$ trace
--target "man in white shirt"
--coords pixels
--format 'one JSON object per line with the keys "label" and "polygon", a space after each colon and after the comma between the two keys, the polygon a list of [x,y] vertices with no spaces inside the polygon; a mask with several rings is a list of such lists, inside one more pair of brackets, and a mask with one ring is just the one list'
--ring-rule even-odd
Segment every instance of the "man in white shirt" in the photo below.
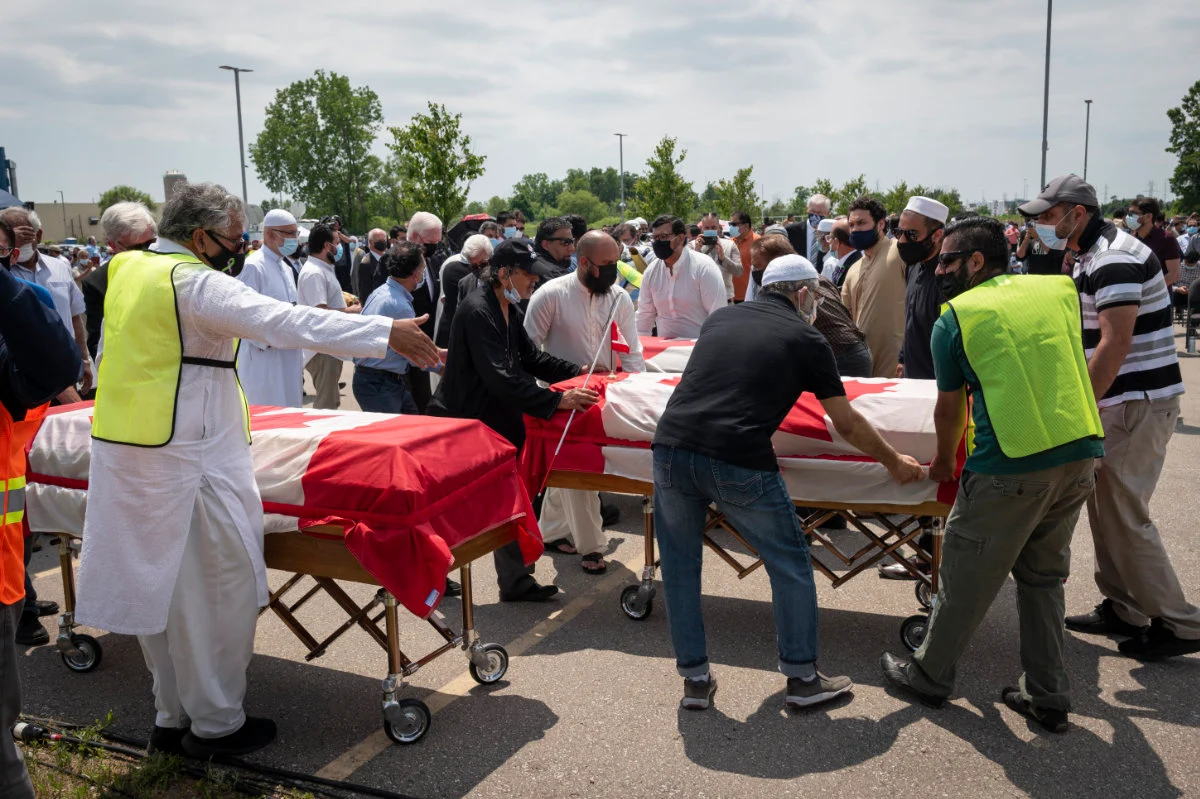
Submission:
{"label": "man in white shirt", "polygon": [[664,338],[696,338],[709,315],[728,303],[724,280],[720,269],[711,258],[687,246],[687,227],[681,219],[672,215],[661,215],[651,224],[653,256],[643,276],[636,316],[638,335],[650,336],[657,326],[657,336]]}
{"label": "man in white shirt", "polygon": [[[600,231],[589,231],[581,237],[576,248],[578,262],[577,271],[549,280],[531,297],[523,326],[534,345],[559,358],[590,367],[596,357],[596,372],[601,374],[617,366],[612,345],[612,323],[630,351],[620,355],[619,364],[625,372],[641,372],[645,370],[632,301],[627,292],[615,285],[621,248],[612,237]],[[606,545],[598,492],[547,488],[539,522],[548,551],[582,555],[581,566],[586,573],[599,574],[607,570],[603,555]]]}
{"label": "man in white shirt", "polygon": [[[290,407],[301,407],[302,401],[304,356],[302,350],[277,349],[258,341],[243,339],[238,349],[237,370],[248,404]],[[285,258],[293,255],[298,247],[298,225],[293,215],[284,209],[273,209],[263,219],[263,246],[247,256],[243,269],[237,279],[260,294],[295,305],[298,299],[294,273]]]}
{"label": "man in white shirt", "polygon": [[[67,262],[60,258],[41,254],[38,250],[43,235],[42,224],[37,214],[24,208],[15,206],[0,211],[0,216],[14,229],[16,240],[13,245],[17,250],[12,254],[10,270],[14,276],[44,287],[52,296],[55,308],[67,330],[72,332],[83,356],[82,391],[87,393],[93,382],[93,365],[88,355],[86,331],[84,321],[85,304],[82,293]],[[57,399],[64,404],[82,401],[79,393],[73,385],[61,393]]]}
{"label": "man in white shirt", "polygon": [[704,215],[700,222],[701,235],[694,243],[694,249],[712,258],[721,271],[726,289],[727,302],[732,302],[735,295],[733,278],[741,275],[746,267],[742,264],[738,246],[730,239],[721,238],[721,224],[717,213],[709,212]]}
{"label": "man in white shirt", "polygon": [[[301,270],[297,282],[298,303],[302,305],[354,313],[361,312],[361,304],[347,305],[335,272],[334,261],[340,241],[332,227],[324,223],[319,223],[311,229],[309,237],[309,256]],[[311,376],[317,393],[313,405],[314,409],[337,409],[340,405],[340,391],[339,382],[342,371],[342,361],[335,356],[315,352],[304,366]]]}

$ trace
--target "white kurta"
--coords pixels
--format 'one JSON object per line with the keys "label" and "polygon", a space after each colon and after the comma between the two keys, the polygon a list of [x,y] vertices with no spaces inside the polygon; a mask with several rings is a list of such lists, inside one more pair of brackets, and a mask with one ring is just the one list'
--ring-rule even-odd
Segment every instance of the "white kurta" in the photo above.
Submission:
{"label": "white kurta", "polygon": [[[274,348],[264,342],[244,338],[238,351],[238,375],[248,402],[253,405],[300,407],[302,403],[302,393],[304,358],[302,350]],[[291,267],[277,254],[264,246],[247,257],[243,270],[238,277],[241,282],[260,294],[293,305],[297,303],[295,275]]]}
{"label": "white kurta", "polygon": [[[124,634],[149,635],[165,630],[169,610],[191,528],[213,519],[231,519],[251,561],[259,606],[267,604],[268,592],[262,549],[262,506],[245,437],[241,403],[232,369],[184,363],[181,371],[173,438],[166,446],[150,448],[93,441],[89,476],[89,495],[78,584],[77,620],[83,624]],[[234,337],[252,338],[278,348],[309,347],[341,356],[381,357],[386,353],[392,320],[381,317],[363,317],[286,304],[256,293],[234,279],[217,271],[192,272],[177,287],[177,303],[185,356],[231,361]],[[160,238],[159,252],[183,252],[179,246]],[[204,504],[221,506],[210,512]]]}
{"label": "white kurta", "polygon": [[651,259],[642,279],[636,315],[638,333],[648,336],[657,325],[657,336],[664,338],[698,338],[701,327],[710,314],[728,304],[722,272],[711,258],[686,246],[672,269],[658,258]]}
{"label": "white kurta", "polygon": [[[525,315],[524,327],[534,345],[557,357],[589,367],[599,347],[600,354],[596,371],[603,372],[619,364],[625,372],[641,372],[645,370],[632,300],[627,292],[613,285],[605,295],[595,296],[581,283],[576,272],[549,280],[534,292]],[[616,321],[621,338],[630,346],[630,352],[618,354],[616,361],[612,361],[611,330],[608,320],[615,300],[616,306],[612,319]]]}

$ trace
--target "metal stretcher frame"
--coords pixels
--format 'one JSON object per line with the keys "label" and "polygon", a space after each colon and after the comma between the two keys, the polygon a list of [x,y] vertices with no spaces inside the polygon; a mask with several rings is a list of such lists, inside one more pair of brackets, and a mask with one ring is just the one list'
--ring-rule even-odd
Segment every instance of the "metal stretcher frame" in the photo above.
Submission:
{"label": "metal stretcher frame", "polygon": [[[822,548],[848,568],[841,576],[814,554],[811,558],[813,568],[826,576],[835,589],[885,558],[890,558],[904,567],[916,580],[915,596],[924,609],[931,609],[936,599],[945,519],[951,507],[940,502],[926,502],[918,505],[825,503],[806,500],[795,504],[810,511],[800,522],[805,535],[821,544]],[[639,584],[625,587],[620,598],[621,609],[632,619],[641,620],[651,615],[656,589],[654,583],[657,566],[654,538],[653,483],[623,477],[575,471],[556,470],[550,473],[546,485],[559,488],[629,494],[642,497],[645,550],[645,562]],[[755,549],[718,510],[710,508],[708,520],[703,531],[703,542],[743,579],[764,564]],[[848,553],[838,548],[831,536],[820,528],[835,516],[840,516],[869,542],[856,551]],[[901,638],[908,647],[915,650],[923,639],[927,621],[923,614],[905,618],[901,628]],[[740,561],[709,534],[720,528],[742,544],[754,559],[748,564]],[[934,517],[932,552],[926,553],[914,544],[922,530],[920,517]],[[928,576],[907,560],[900,550],[906,544],[931,567]],[[869,519],[885,528],[880,533],[864,524]]]}
{"label": "metal stretcher frame", "polygon": [[[382,682],[382,709],[385,734],[397,744],[415,743],[428,731],[432,718],[427,706],[417,698],[396,698],[408,678],[426,664],[457,647],[467,653],[470,675],[482,685],[500,681],[508,669],[508,654],[500,644],[482,644],[474,627],[471,562],[517,539],[517,523],[508,521],[451,549],[461,580],[462,629],[457,635],[446,623],[443,615],[436,610],[427,620],[445,641],[440,647],[413,661],[400,650],[398,603],[391,593],[380,587],[373,600],[362,606],[347,594],[337,581],[379,586],[379,582],[356,560],[340,538],[343,528],[331,526],[309,528],[310,535],[297,531],[265,534],[264,557],[267,568],[293,573],[282,586],[271,592],[268,605],[259,611],[260,616],[270,609],[309,650],[306,661],[321,656],[333,642],[357,625],[387,652],[388,674]],[[69,534],[57,534],[64,598],[57,644],[67,667],[80,673],[98,667],[103,649],[95,638],[74,632],[75,588],[73,556],[79,549],[80,540]],[[319,593],[327,594],[347,614],[347,621],[319,642],[295,616],[299,608]],[[284,599],[308,576],[316,582],[293,603]]]}

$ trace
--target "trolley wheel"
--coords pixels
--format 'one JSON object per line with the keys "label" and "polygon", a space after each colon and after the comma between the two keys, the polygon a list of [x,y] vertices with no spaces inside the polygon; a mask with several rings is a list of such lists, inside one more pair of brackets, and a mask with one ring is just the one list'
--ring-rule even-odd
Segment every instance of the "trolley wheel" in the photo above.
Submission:
{"label": "trolley wheel", "polygon": [[416,743],[425,735],[431,725],[431,713],[423,701],[412,698],[408,698],[384,709],[384,730],[389,739],[398,744],[405,745]]}
{"label": "trolley wheel", "polygon": [[933,596],[931,584],[921,580],[916,583],[915,590],[915,597],[919,604],[926,610],[931,610],[933,606]]}
{"label": "trolley wheel", "polygon": [[923,614],[918,614],[906,618],[901,625],[900,636],[904,646],[913,652],[919,649],[924,640],[927,633],[929,617]]}
{"label": "trolley wheel", "polygon": [[487,664],[481,668],[473,661],[469,663],[469,671],[473,679],[481,684],[491,684],[497,682],[506,674],[509,663],[509,658],[507,652],[503,646],[494,643],[483,646],[481,651],[487,659]]}
{"label": "trolley wheel", "polygon": [[644,603],[640,602],[638,598],[640,588],[638,584],[625,587],[620,596],[620,605],[622,610],[630,619],[640,621],[650,616],[653,610],[653,602],[652,595],[646,599]]}
{"label": "trolley wheel", "polygon": [[102,646],[94,637],[84,634],[71,634],[72,645],[78,650],[78,654],[73,655],[66,653],[61,654],[64,665],[69,669],[75,672],[82,673],[90,672],[99,666],[103,652]]}

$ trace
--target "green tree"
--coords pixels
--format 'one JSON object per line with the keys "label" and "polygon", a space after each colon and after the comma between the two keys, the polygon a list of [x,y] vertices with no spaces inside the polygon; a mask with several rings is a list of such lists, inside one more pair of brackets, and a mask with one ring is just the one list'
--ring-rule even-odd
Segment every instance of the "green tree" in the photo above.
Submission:
{"label": "green tree", "polygon": [[653,154],[646,162],[646,174],[636,180],[634,187],[633,212],[650,220],[660,214],[669,213],[687,219],[694,211],[699,201],[691,182],[686,180],[677,170],[687,156],[687,150],[680,150],[679,155],[675,155],[676,139],[665,135],[655,148]]}
{"label": "green tree", "polygon": [[1179,159],[1170,182],[1171,188],[1178,196],[1177,204],[1189,211],[1200,208],[1200,79],[1187,92],[1179,107],[1168,109],[1167,115],[1171,122],[1170,146],[1166,147],[1167,152],[1177,155]]}
{"label": "green tree", "polygon": [[101,214],[109,207],[119,202],[139,202],[143,204],[151,211],[157,210],[157,205],[148,194],[128,185],[118,185],[104,192],[97,201]]}
{"label": "green tree", "polygon": [[556,206],[560,215],[576,214],[591,222],[608,216],[608,206],[593,193],[585,189],[572,190],[568,189],[561,192],[556,201]]}
{"label": "green tree", "polygon": [[564,188],[563,181],[550,179],[544,172],[524,175],[513,187],[510,202],[512,208],[520,209],[529,220],[545,218]]}
{"label": "green tree", "polygon": [[[564,188],[571,190],[586,190],[592,193],[607,205],[614,205],[620,202],[620,174],[616,168],[608,167],[603,169],[599,167],[593,167],[586,171],[582,169],[569,169],[564,180]],[[630,185],[628,172],[626,175],[627,187]]]}
{"label": "green tree", "polygon": [[451,114],[444,106],[428,102],[428,114],[415,114],[405,128],[390,127],[394,141],[388,144],[398,163],[402,196],[412,208],[435,213],[446,225],[463,210],[471,182],[483,176],[486,157],[474,153],[471,148],[471,137],[461,132],[461,114]]}
{"label": "green tree", "polygon": [[259,177],[272,193],[288,195],[324,212],[340,214],[348,229],[357,229],[366,224],[366,206],[375,177],[383,166],[370,151],[384,119],[378,95],[367,86],[352,87],[347,76],[317,70],[311,78],[295,82],[277,91],[274,99],[267,107],[263,129],[250,145],[250,155]]}
{"label": "green tree", "polygon": [[494,195],[485,203],[485,212],[491,216],[496,217],[502,212],[510,209],[510,203],[507,199]]}
{"label": "green tree", "polygon": [[485,208],[482,202],[478,201],[471,201],[466,206],[463,212],[466,215],[476,215],[485,213]]}
{"label": "green tree", "polygon": [[755,191],[752,173],[753,167],[751,166],[737,170],[732,180],[721,179],[715,186],[716,196],[715,210],[725,219],[729,219],[732,214],[737,211],[744,211],[750,214],[753,219],[763,203]]}

